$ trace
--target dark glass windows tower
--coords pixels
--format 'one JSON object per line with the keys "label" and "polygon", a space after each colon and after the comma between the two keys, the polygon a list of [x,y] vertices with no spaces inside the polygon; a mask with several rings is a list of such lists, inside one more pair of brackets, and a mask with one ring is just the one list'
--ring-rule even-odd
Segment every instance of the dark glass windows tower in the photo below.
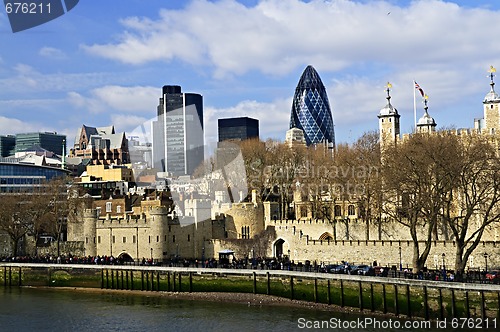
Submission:
{"label": "dark glass windows tower", "polygon": [[152,123],[153,143],[153,162],[155,167],[176,176],[183,175],[192,175],[195,169],[203,162],[204,156],[203,109],[203,96],[193,93],[182,93],[180,86],[163,86],[162,93],[157,110],[158,119]]}
{"label": "dark glass windows tower", "polygon": [[259,137],[259,120],[247,117],[238,117],[236,118],[232,118],[218,119],[218,138],[219,142],[230,140],[242,141],[247,139]]}
{"label": "dark glass windows tower", "polygon": [[334,128],[333,120],[327,95],[326,90],[316,70],[310,64],[304,71],[298,83],[293,100],[290,123],[290,128],[298,128],[304,131],[305,140],[308,146],[313,144],[322,143],[328,143],[333,146],[335,145]]}

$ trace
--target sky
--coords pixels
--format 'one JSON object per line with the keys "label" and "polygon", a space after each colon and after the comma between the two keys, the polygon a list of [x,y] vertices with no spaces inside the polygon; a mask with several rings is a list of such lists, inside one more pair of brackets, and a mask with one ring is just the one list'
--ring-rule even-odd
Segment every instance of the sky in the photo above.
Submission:
{"label": "sky", "polygon": [[[256,117],[260,122],[260,138],[283,140],[289,127],[291,103],[298,80],[308,64],[314,66],[326,87],[334,119],[336,143],[353,142],[365,132],[378,130],[377,114],[386,104],[385,84],[392,83],[391,102],[401,115],[401,132],[407,133],[413,130],[414,79],[428,95],[429,112],[441,128],[472,128],[474,118],[483,117],[483,98],[490,90],[488,72],[491,65],[500,67],[500,1],[449,1],[427,0],[418,1],[276,0],[195,0],[191,1],[163,0],[119,0],[91,1],[81,0],[76,7],[59,18],[28,30],[12,33],[5,10],[0,9],[0,135],[39,131],[48,131],[68,135],[68,146],[72,146],[78,128],[84,124],[96,127],[114,125],[116,131],[129,133],[155,116],[162,85],[181,85],[183,92],[202,93],[204,100],[204,120],[206,143],[217,141],[217,119],[240,116]],[[423,114],[423,103],[417,98],[417,119]]]}

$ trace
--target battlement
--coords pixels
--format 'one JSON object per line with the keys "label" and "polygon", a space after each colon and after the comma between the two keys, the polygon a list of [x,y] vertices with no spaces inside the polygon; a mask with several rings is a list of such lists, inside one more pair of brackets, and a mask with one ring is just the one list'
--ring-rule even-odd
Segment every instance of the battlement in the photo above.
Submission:
{"label": "battlement", "polygon": [[96,224],[97,228],[110,227],[123,227],[127,225],[135,227],[140,226],[149,226],[150,220],[143,215],[127,215],[124,217],[112,217],[108,215],[106,216],[97,218]]}

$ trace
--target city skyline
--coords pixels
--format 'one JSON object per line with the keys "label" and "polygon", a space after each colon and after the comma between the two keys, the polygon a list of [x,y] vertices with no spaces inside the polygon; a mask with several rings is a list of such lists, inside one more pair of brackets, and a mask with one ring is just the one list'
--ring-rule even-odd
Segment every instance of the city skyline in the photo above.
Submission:
{"label": "city skyline", "polygon": [[[162,85],[181,85],[187,91],[203,94],[207,144],[217,141],[217,118],[247,116],[260,120],[260,137],[283,140],[288,126],[295,85],[305,67],[313,64],[325,84],[333,113],[337,143],[352,142],[364,132],[378,129],[377,114],[385,106],[385,86],[388,80],[392,85],[392,103],[401,115],[401,133],[412,132],[414,79],[429,96],[429,112],[437,122],[438,128],[451,126],[473,128],[473,119],[482,116],[482,102],[489,89],[488,69],[490,65],[500,66],[500,57],[494,35],[500,26],[500,4],[489,1],[310,1],[168,1],[151,0],[146,7],[142,1],[128,0],[125,7],[117,1],[108,1],[98,6],[83,1],[69,13],[44,25],[15,34],[11,32],[5,12],[0,10],[0,37],[4,46],[0,52],[0,135],[52,130],[70,137],[85,123],[95,126],[114,125],[118,131],[128,132],[155,116],[159,89]],[[417,99],[417,120],[424,113],[423,104]]]}

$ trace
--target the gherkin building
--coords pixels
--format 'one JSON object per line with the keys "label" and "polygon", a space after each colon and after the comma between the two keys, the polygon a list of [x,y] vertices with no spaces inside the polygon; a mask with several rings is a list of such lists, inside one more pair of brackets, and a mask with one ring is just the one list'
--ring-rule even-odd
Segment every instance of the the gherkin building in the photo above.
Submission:
{"label": "the gherkin building", "polygon": [[290,128],[298,128],[304,131],[305,140],[308,146],[313,144],[322,143],[327,143],[333,147],[335,144],[334,127],[332,115],[326,90],[317,71],[309,64],[304,71],[298,83],[293,100],[292,105],[290,124]]}

